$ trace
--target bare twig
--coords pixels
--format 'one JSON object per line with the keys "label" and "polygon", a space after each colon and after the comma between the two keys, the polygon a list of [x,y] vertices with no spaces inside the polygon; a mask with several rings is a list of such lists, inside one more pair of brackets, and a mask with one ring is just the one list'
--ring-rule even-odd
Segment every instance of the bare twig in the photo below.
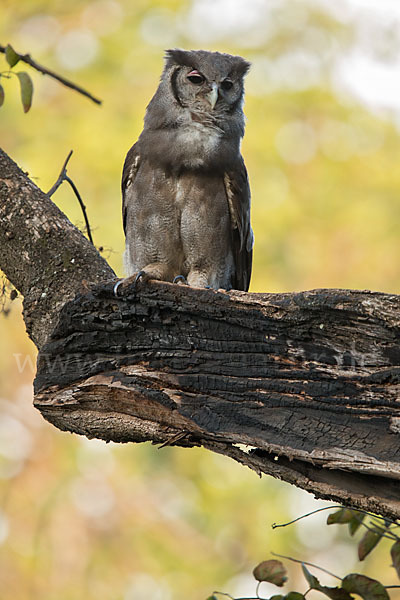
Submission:
{"label": "bare twig", "polygon": [[[286,523],[280,524],[273,523],[271,526],[272,529],[283,527],[285,527],[305,518],[313,515],[322,511],[330,510],[335,509],[340,509],[345,508],[341,505],[334,505],[332,506],[325,507],[318,509],[314,510],[310,512],[300,516],[295,519],[291,521]],[[390,523],[397,526],[398,522],[386,518],[358,508],[356,509],[352,509],[356,512],[359,512],[371,517],[384,520],[390,521]]]}
{"label": "bare twig", "polygon": [[183,439],[189,435],[189,432],[185,431],[184,432],[180,432],[177,434],[173,436],[168,440],[158,446],[158,449],[160,449],[167,446],[171,446],[175,444],[177,442]]}
{"label": "bare twig", "polygon": [[68,182],[72,188],[77,198],[82,210],[85,222],[88,238],[93,245],[94,245],[89,222],[87,215],[86,208],[81,197],[77,188],[72,179],[67,175],[67,170],[66,168],[74,150],[71,150],[68,155],[64,163],[57,180],[50,190],[47,192],[47,196],[51,197],[64,181]]}
{"label": "bare twig", "polygon": [[297,563],[306,565],[317,569],[337,579],[342,581],[342,578],[323,568],[319,566],[312,563],[290,557],[273,552],[271,552],[272,555],[281,558],[292,561]]}
{"label": "bare twig", "polygon": [[224,592],[216,591],[215,592],[214,590],[213,595],[220,595],[228,597],[231,600],[261,600],[263,599],[258,596],[256,597],[247,597],[235,598],[229,594]]}
{"label": "bare twig", "polygon": [[63,165],[58,178],[54,185],[52,187],[47,193],[47,197],[51,197],[60,186],[64,180],[66,173],[66,168],[69,161],[73,153],[73,150],[71,150],[68,155]]}
{"label": "bare twig", "polygon": [[92,238],[90,226],[86,211],[86,208],[80,195],[74,183],[68,175],[65,175],[65,180],[69,183],[73,190],[78,200],[82,210],[85,221],[86,228],[88,237],[91,243],[94,245],[93,238]]}
{"label": "bare twig", "polygon": [[[65,86],[70,88],[85,96],[91,100],[95,103],[101,105],[102,101],[95,97],[90,93],[81,87],[64,78],[53,71],[41,65],[32,59],[29,54],[21,54],[17,52],[15,53],[19,56],[19,60],[29,65],[36,70],[44,75],[47,75],[58,81]],[[0,46],[0,53],[5,53],[6,47],[1,45]]]}
{"label": "bare twig", "polygon": [[389,589],[400,588],[400,585],[393,585],[389,586],[383,586],[387,589]]}

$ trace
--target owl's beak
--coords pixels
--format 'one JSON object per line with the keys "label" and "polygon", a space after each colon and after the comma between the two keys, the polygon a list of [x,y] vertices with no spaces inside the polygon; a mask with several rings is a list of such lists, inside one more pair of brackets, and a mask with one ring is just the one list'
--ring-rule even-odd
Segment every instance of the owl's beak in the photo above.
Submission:
{"label": "owl's beak", "polygon": [[207,94],[207,98],[209,101],[212,108],[213,110],[218,99],[218,93],[219,95],[218,88],[218,87],[216,83],[212,83],[212,90]]}

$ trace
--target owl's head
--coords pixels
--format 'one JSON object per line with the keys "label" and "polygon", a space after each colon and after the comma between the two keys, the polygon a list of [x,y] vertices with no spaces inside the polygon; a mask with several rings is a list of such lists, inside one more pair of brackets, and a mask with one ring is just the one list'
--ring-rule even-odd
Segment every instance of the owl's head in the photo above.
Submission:
{"label": "owl's head", "polygon": [[244,88],[243,79],[250,66],[248,62],[239,56],[201,50],[186,51],[179,49],[166,51],[166,61],[159,85],[147,108],[144,123],[144,128],[139,140],[141,152],[158,165],[167,163],[169,168],[195,168],[223,170],[234,164],[240,154],[240,141],[244,133],[244,116],[242,108]]}
{"label": "owl's head", "polygon": [[243,79],[251,65],[241,57],[222,53],[199,50],[188,51],[179,49],[166,50],[166,61],[164,74],[169,81],[174,98],[182,107],[186,107],[200,113],[232,113],[237,109],[241,110],[244,88]]}

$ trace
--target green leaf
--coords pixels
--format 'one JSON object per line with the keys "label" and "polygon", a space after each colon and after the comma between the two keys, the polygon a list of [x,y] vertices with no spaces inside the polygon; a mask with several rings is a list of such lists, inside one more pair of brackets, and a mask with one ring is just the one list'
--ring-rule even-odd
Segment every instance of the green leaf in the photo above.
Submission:
{"label": "green leaf", "polygon": [[298,592],[292,591],[293,592],[289,592],[285,597],[285,600],[304,600],[305,596],[302,594]]}
{"label": "green leaf", "polygon": [[260,563],[253,571],[254,578],[258,581],[264,581],[269,582],[281,587],[287,579],[286,574],[286,570],[284,566],[281,561],[275,560],[268,560]]}
{"label": "green leaf", "polygon": [[355,593],[361,596],[365,600],[390,600],[387,592],[384,586],[380,582],[360,574],[349,574],[342,580],[342,588],[351,593]]}
{"label": "green leaf", "polygon": [[5,49],[5,56],[8,63],[11,69],[15,65],[19,62],[20,58],[20,57],[15,51],[10,44],[8,44]]}
{"label": "green leaf", "polygon": [[382,538],[383,533],[373,530],[368,530],[364,535],[360,541],[358,547],[358,556],[360,561],[364,560],[367,555],[373,550]]}
{"label": "green leaf", "polygon": [[335,512],[328,515],[327,522],[328,525],[332,524],[341,523],[339,524],[346,523],[350,523],[354,516],[352,510],[343,508]]}
{"label": "green leaf", "polygon": [[0,106],[2,106],[4,102],[5,95],[4,90],[4,89],[0,84]]}
{"label": "green leaf", "polygon": [[269,598],[269,600],[284,600],[285,596],[281,594],[276,594],[278,595],[274,595]]}
{"label": "green leaf", "polygon": [[319,581],[318,578],[311,574],[305,566],[306,565],[302,564],[303,573],[311,589],[319,591],[327,596],[332,600],[353,600],[353,599],[348,592],[341,588],[336,587],[332,587],[322,586]]}
{"label": "green leaf", "polygon": [[400,578],[400,540],[399,540],[395,542],[391,548],[391,557],[393,562],[393,566],[395,569],[399,578]]}
{"label": "green leaf", "polygon": [[337,587],[319,586],[317,590],[324,594],[332,600],[353,600],[353,598],[347,591],[342,588]]}
{"label": "green leaf", "polygon": [[32,102],[33,88],[33,84],[31,79],[27,72],[18,72],[17,75],[19,79],[21,91],[21,98],[23,106],[24,112],[28,112],[31,106]]}
{"label": "green leaf", "polygon": [[310,573],[304,564],[302,562],[302,567],[303,573],[311,589],[319,589],[320,585],[319,581],[314,575]]}
{"label": "green leaf", "polygon": [[218,600],[216,596],[213,594],[206,599],[208,600]]}
{"label": "green leaf", "polygon": [[353,536],[359,528],[361,524],[365,518],[365,514],[358,511],[353,511],[353,517],[349,523],[348,526],[350,535]]}

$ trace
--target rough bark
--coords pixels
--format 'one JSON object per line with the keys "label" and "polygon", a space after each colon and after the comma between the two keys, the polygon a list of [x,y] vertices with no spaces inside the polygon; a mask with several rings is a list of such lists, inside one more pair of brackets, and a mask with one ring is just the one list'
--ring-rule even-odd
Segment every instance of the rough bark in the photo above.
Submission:
{"label": "rough bark", "polygon": [[40,348],[55,325],[60,308],[66,301],[74,296],[76,292],[89,284],[115,277],[114,272],[93,246],[55,205],[45,193],[38,188],[4,151],[0,148],[0,267],[14,285],[24,296],[24,317],[28,333],[34,342]]}
{"label": "rough bark", "polygon": [[0,266],[25,297],[25,315],[28,331],[40,349],[34,402],[45,418],[63,430],[120,442],[145,441],[203,447],[227,455],[261,473],[269,473],[323,497],[399,519],[400,515],[400,296],[344,290],[321,290],[292,294],[256,294],[216,292],[157,282],[147,283],[134,292],[115,299],[111,283],[102,283],[72,299],[83,288],[82,281],[97,282],[113,278],[113,272],[84,237],[4,153],[0,153]]}
{"label": "rough bark", "polygon": [[80,295],[63,309],[57,330],[39,355],[35,405],[49,421],[62,429],[118,442],[151,440],[155,443],[174,443],[185,446],[201,445],[230,456],[258,470],[284,479],[318,495],[389,516],[400,517],[400,298],[394,295],[342,290],[322,290],[293,294],[265,294],[225,293],[154,282],[123,298],[115,298],[110,284],[97,286],[90,294]]}

